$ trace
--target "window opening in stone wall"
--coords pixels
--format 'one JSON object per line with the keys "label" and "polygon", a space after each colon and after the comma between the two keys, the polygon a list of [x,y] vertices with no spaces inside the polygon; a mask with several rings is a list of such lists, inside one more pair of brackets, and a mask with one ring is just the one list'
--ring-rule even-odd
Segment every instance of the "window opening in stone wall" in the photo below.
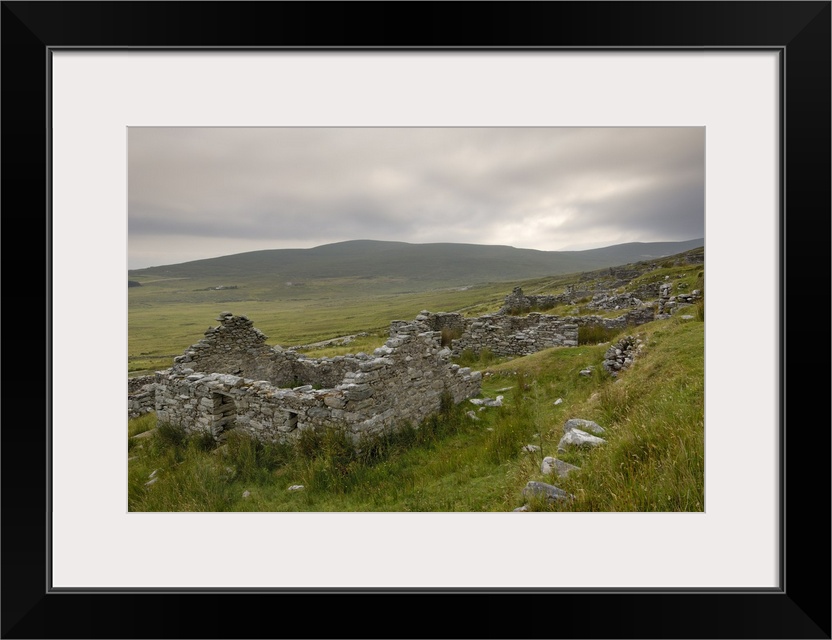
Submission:
{"label": "window opening in stone wall", "polygon": [[298,420],[298,414],[294,412],[287,412],[288,415],[287,420],[287,425],[289,430],[293,430],[297,428]]}
{"label": "window opening in stone wall", "polygon": [[214,431],[215,435],[227,428],[234,423],[237,413],[235,404],[231,396],[219,393],[212,393],[214,424]]}

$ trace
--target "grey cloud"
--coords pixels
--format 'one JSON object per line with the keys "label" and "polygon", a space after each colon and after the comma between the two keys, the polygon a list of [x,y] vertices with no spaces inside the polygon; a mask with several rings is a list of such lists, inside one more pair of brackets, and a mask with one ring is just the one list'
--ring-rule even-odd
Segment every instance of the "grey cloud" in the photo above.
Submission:
{"label": "grey cloud", "polygon": [[424,242],[495,242],[549,250],[597,236],[596,246],[640,235],[651,240],[682,240],[704,235],[704,130],[700,128],[610,129],[501,128],[387,129],[199,129],[129,129],[129,164],[128,187],[130,247],[138,246],[147,235],[189,237],[194,247],[204,238],[228,238],[228,253],[234,253],[234,239],[273,247],[308,246],[356,237]]}

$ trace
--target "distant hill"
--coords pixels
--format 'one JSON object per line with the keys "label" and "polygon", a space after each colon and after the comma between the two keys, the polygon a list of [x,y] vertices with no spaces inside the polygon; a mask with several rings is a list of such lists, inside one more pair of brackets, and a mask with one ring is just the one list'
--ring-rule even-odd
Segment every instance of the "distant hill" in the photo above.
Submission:
{"label": "distant hill", "polygon": [[194,278],[211,277],[223,282],[255,276],[272,276],[283,281],[305,281],[330,278],[390,278],[409,282],[416,286],[428,286],[440,283],[449,286],[488,282],[514,281],[523,279],[587,271],[660,258],[704,246],[704,238],[679,242],[629,243],[582,251],[544,251],[506,246],[451,243],[414,244],[401,242],[356,240],[324,245],[308,249],[287,249],[265,250],[129,271],[129,276],[156,276],[168,278]]}

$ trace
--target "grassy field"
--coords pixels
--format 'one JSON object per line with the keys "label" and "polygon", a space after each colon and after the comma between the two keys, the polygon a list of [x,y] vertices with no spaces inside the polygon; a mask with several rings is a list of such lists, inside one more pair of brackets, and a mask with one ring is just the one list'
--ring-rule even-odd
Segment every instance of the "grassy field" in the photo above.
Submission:
{"label": "grassy field", "polygon": [[[612,378],[600,365],[614,333],[580,332],[578,348],[554,348],[521,358],[495,358],[485,351],[478,356],[464,352],[458,362],[484,372],[482,396],[503,396],[503,406],[480,410],[473,403],[450,404],[420,425],[404,425],[357,454],[335,430],[327,434],[307,434],[295,446],[259,444],[231,433],[222,447],[209,438],[187,438],[173,425],[157,425],[153,413],[128,422],[129,506],[130,511],[377,511],[504,512],[524,505],[529,510],[600,511],[704,511],[704,303],[700,302],[684,320],[681,315],[628,330],[643,340],[644,350],[634,366]],[[498,310],[513,287],[520,284],[527,295],[563,293],[568,283],[585,286],[608,281],[608,269],[586,274],[561,275],[522,281],[435,287],[384,277],[319,278],[293,283],[262,275],[227,279],[131,274],[130,279],[142,283],[129,289],[129,376],[169,367],[173,358],[201,338],[223,310],[247,316],[269,336],[268,344],[290,347],[361,333],[352,343],[305,350],[314,357],[371,351],[385,341],[391,320],[410,320],[421,311],[459,311],[471,317]],[[618,291],[633,291],[643,284],[670,280],[680,291],[704,290],[704,266],[669,260]],[[592,449],[557,451],[565,420],[576,417],[592,420],[605,427],[605,445]],[[549,481],[572,495],[572,499],[554,502],[522,495],[528,481]],[[564,478],[545,477],[539,467],[547,455],[581,467]],[[547,313],[594,313],[569,305]],[[577,373],[589,365],[595,367],[589,377]]]}
{"label": "grassy field", "polygon": [[[257,444],[245,438],[231,438],[223,448],[204,438],[187,439],[170,425],[156,425],[152,414],[130,422],[129,435],[145,432],[150,438],[128,438],[130,511],[313,511],[317,512],[510,511],[526,503],[530,510],[606,511],[704,511],[704,321],[673,319],[644,324],[635,331],[646,346],[636,364],[613,379],[599,366],[608,344],[550,349],[527,357],[482,363],[484,396],[504,395],[504,405],[479,411],[471,402],[448,407],[430,419],[377,442],[359,456],[334,431],[326,436],[310,436],[294,447]],[[564,421],[575,416],[592,420],[605,427],[607,443],[597,448],[557,453]],[[550,481],[573,495],[575,499],[553,503],[521,495],[528,480]],[[555,456],[581,468],[557,482],[539,472],[543,456]],[[588,365],[596,365],[592,376],[584,377],[577,373]],[[530,453],[523,450],[530,443],[540,448]],[[303,485],[303,490],[289,491],[291,485]],[[476,420],[466,414],[473,409]]]}
{"label": "grassy field", "polygon": [[[391,320],[411,320],[423,309],[434,311],[460,311],[475,315],[498,310],[514,283],[485,284],[407,293],[378,293],[385,289],[381,283],[351,279],[311,282],[305,285],[288,287],[285,283],[271,283],[258,278],[249,279],[237,289],[217,290],[207,289],[216,281],[205,279],[173,279],[161,280],[149,278],[141,286],[129,288],[128,329],[128,373],[138,375],[171,366],[173,357],[201,339],[206,329],[218,325],[216,318],[221,311],[230,311],[237,315],[246,315],[269,337],[268,344],[289,347],[362,332],[386,336]],[[379,346],[387,338],[382,337],[371,346]]]}
{"label": "grassy field", "polygon": [[[604,283],[610,276],[603,270],[581,280],[581,274],[568,274],[527,280],[484,283],[445,287],[381,276],[310,279],[302,282],[287,282],[271,276],[258,275],[219,279],[213,276],[164,277],[157,274],[131,275],[130,279],[141,284],[128,290],[128,375],[141,375],[171,366],[174,357],[202,338],[206,329],[217,325],[216,317],[223,311],[248,316],[269,338],[267,344],[289,347],[317,342],[339,336],[367,333],[380,338],[381,342],[365,341],[363,346],[372,348],[382,343],[392,320],[412,320],[421,310],[461,312],[470,317],[497,311],[514,286],[522,286],[526,295],[561,294],[569,283],[591,286]],[[702,265],[672,266],[651,270],[618,291],[635,290],[639,285],[671,279],[681,292],[705,288]],[[578,313],[577,307],[561,305],[545,313],[566,315]],[[598,315],[617,316],[619,311],[593,312]]]}

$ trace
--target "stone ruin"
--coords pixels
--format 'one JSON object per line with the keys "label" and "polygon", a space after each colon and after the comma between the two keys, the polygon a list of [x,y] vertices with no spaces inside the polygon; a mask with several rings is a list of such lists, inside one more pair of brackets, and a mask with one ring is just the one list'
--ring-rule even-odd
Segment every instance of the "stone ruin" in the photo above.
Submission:
{"label": "stone ruin", "polygon": [[517,287],[505,298],[503,306],[494,315],[517,315],[534,313],[534,310],[546,310],[562,304],[577,305],[576,300],[589,298],[589,301],[581,305],[582,309],[600,311],[625,310],[642,310],[649,309],[660,315],[665,314],[670,315],[675,308],[692,304],[701,298],[701,292],[695,289],[689,293],[680,292],[672,295],[673,283],[669,281],[644,284],[633,292],[617,293],[612,289],[604,289],[598,292],[588,291],[576,291],[573,285],[567,286],[565,292],[560,294],[534,295],[525,295],[521,287]]}
{"label": "stone ruin", "polygon": [[216,440],[232,428],[265,442],[285,442],[310,429],[340,428],[346,430],[356,447],[362,439],[408,424],[416,425],[440,409],[445,396],[458,403],[481,392],[481,373],[450,362],[451,350],[442,347],[440,333],[428,330],[419,322],[401,325],[374,353],[315,359],[266,343],[267,337],[246,317],[224,312],[217,318],[221,325],[207,329],[204,338],[176,358],[172,368],[157,372],[149,384],[147,378],[132,383],[135,393],[129,395],[131,413],[155,411],[159,422],[181,425],[187,434],[210,433]]}
{"label": "stone ruin", "polygon": [[630,367],[643,349],[643,342],[637,337],[628,335],[623,337],[609,347],[604,355],[603,368],[614,377],[622,370]]}
{"label": "stone ruin", "polygon": [[[554,347],[577,347],[580,326],[599,326],[609,329],[622,329],[663,318],[701,298],[699,290],[673,295],[671,281],[650,284],[629,294],[596,293],[586,309],[627,309],[614,319],[595,315],[561,316],[532,312],[519,316],[518,312],[573,300],[577,295],[573,287],[556,296],[527,296],[516,286],[498,312],[468,319],[459,313],[433,313],[423,310],[413,321],[392,321],[387,342],[372,353],[311,359],[290,349],[266,345],[267,337],[246,317],[224,312],[217,318],[221,325],[207,329],[205,337],[176,358],[172,368],[128,381],[128,415],[133,418],[155,410],[159,421],[181,425],[187,433],[210,433],[217,440],[232,427],[263,441],[288,441],[307,429],[341,428],[347,430],[357,447],[361,439],[407,424],[416,425],[439,409],[446,396],[456,404],[481,392],[481,373],[451,362],[468,350],[476,355],[488,348],[496,356],[523,356]],[[637,344],[613,345],[605,356],[604,368],[613,375],[631,364]],[[642,303],[641,296],[655,300]]]}
{"label": "stone ruin", "polygon": [[[653,321],[659,317],[656,312],[656,305],[642,305],[632,308],[613,318],[609,318],[596,315],[572,316],[561,316],[532,312],[525,315],[509,315],[498,312],[468,319],[459,313],[431,313],[423,310],[416,320],[427,330],[437,331],[451,337],[448,344],[452,357],[458,357],[467,350],[476,355],[487,349],[497,356],[525,356],[553,347],[577,347],[579,330],[583,326],[597,326],[612,330],[619,330]],[[507,303],[523,296],[522,289],[518,287],[506,298]],[[407,322],[395,320],[391,325],[391,335]]]}

